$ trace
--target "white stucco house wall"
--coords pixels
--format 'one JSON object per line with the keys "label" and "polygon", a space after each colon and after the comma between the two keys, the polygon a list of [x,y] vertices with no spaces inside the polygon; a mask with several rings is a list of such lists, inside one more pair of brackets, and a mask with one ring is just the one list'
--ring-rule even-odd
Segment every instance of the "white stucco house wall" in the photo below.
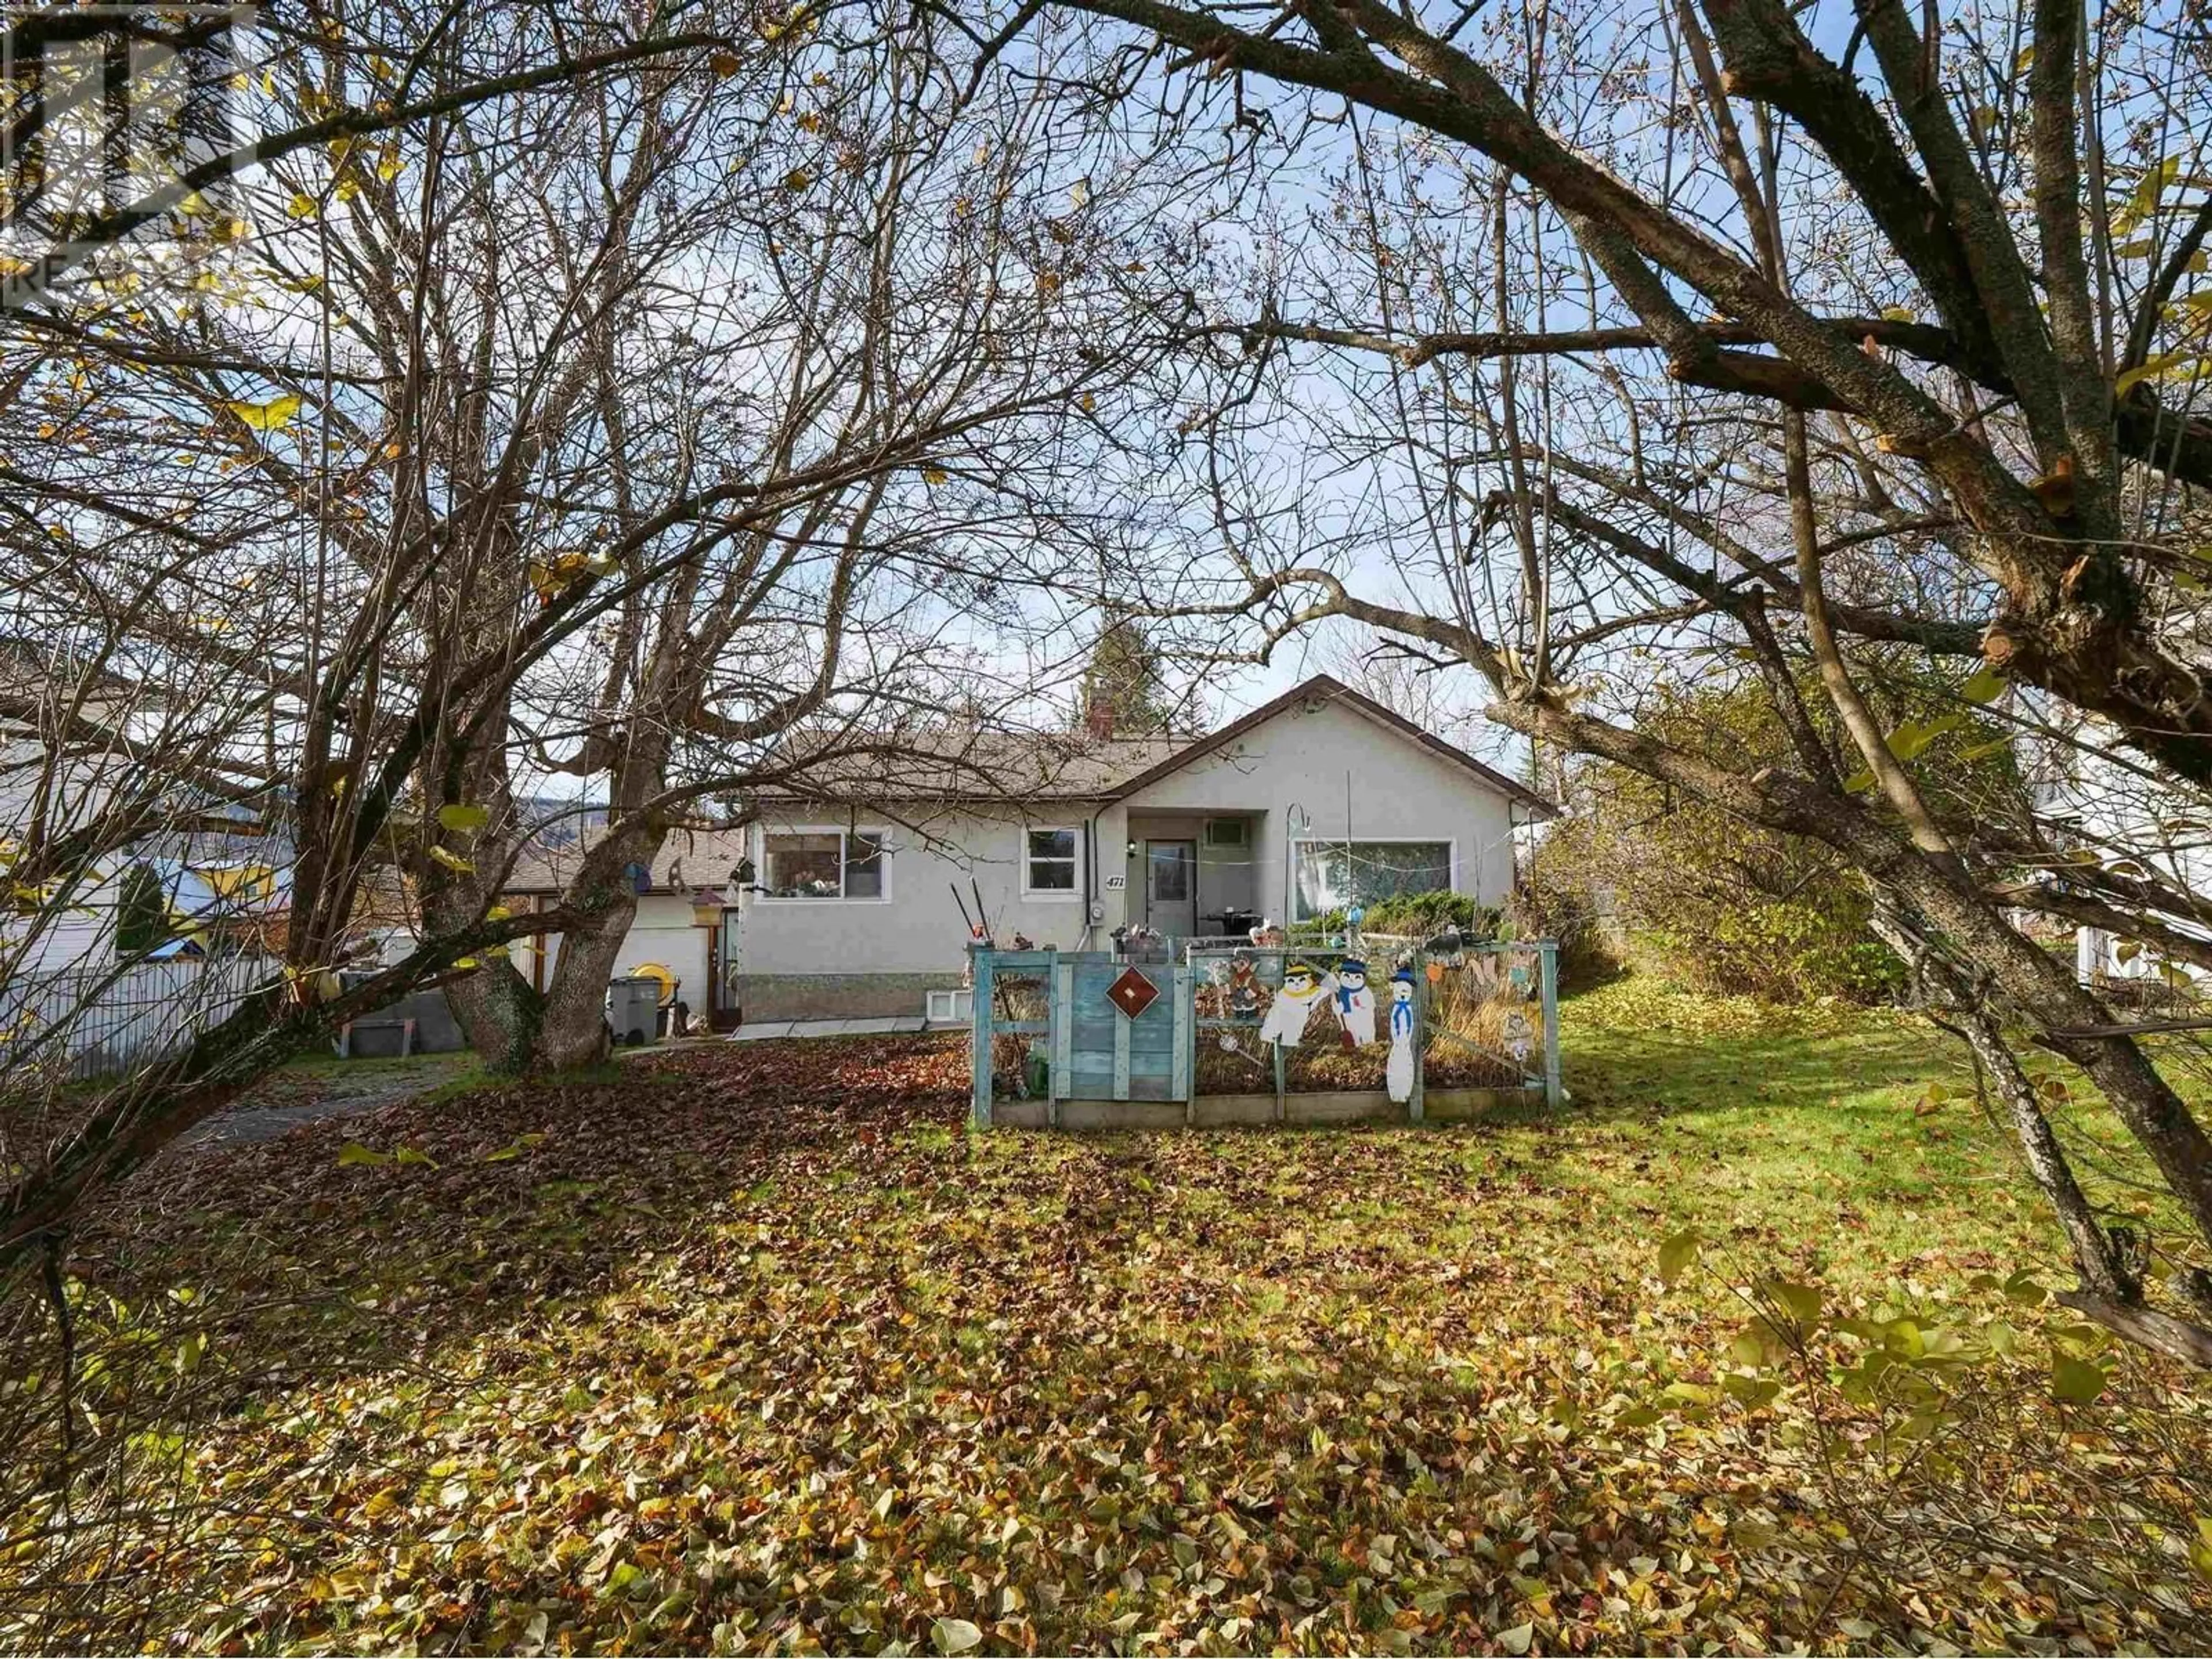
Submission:
{"label": "white stucco house wall", "polygon": [[[1033,781],[990,795],[857,787],[846,799],[763,799],[756,820],[739,829],[674,832],[648,873],[617,970],[654,966],[678,981],[692,1018],[726,1030],[744,1019],[922,1013],[927,992],[961,984],[969,925],[978,908],[1002,947],[1018,933],[1041,946],[1104,950],[1116,927],[1146,925],[1174,938],[1243,933],[1260,918],[1297,921],[1357,897],[1447,887],[1497,904],[1512,890],[1516,830],[1555,814],[1541,796],[1334,679],[1321,675],[1218,731],[1191,739],[1037,739],[1067,745]],[[504,902],[515,909],[553,905],[580,846],[562,857],[520,861]],[[520,941],[514,965],[542,987],[558,954],[557,935]]]}

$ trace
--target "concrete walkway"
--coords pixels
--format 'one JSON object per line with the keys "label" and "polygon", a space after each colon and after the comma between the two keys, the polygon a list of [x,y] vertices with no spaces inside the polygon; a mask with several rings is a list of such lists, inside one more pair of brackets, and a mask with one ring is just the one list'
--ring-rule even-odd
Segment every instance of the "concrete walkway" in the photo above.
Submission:
{"label": "concrete walkway", "polygon": [[410,1099],[471,1074],[475,1057],[465,1052],[412,1057],[407,1060],[369,1060],[277,1070],[255,1085],[237,1103],[179,1136],[175,1149],[210,1148],[270,1140],[304,1124],[331,1118],[365,1115]]}
{"label": "concrete walkway", "polygon": [[789,1038],[828,1037],[923,1032],[927,1030],[955,1029],[941,1023],[933,1028],[922,1016],[897,1016],[845,1019],[772,1021],[749,1023],[731,1034],[728,1040],[738,1042]]}

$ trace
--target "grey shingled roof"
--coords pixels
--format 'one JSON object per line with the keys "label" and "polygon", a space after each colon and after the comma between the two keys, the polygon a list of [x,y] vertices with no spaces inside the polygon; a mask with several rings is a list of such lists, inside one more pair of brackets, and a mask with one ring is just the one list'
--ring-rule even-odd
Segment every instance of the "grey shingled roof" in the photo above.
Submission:
{"label": "grey shingled roof", "polygon": [[[1338,701],[1469,773],[1540,817],[1556,817],[1558,806],[1531,789],[1325,673],[1313,678],[1208,735],[1099,738],[1084,732],[1013,732],[948,727],[875,740],[845,732],[823,734],[811,756],[803,744],[794,746],[783,777],[749,793],[766,807],[815,807],[829,816],[868,807],[940,808],[965,804],[1013,805],[1109,800],[1133,793],[1303,702]],[[653,890],[721,885],[748,848],[745,830],[703,828],[673,831],[652,866]],[[506,888],[514,892],[559,891],[601,831],[594,829],[556,846],[533,845],[519,860]]]}

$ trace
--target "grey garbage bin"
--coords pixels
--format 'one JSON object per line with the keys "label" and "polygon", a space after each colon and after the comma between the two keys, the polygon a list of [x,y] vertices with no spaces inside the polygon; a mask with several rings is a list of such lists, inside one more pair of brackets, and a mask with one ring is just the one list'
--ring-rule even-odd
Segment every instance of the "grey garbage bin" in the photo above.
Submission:
{"label": "grey garbage bin", "polygon": [[643,976],[623,976],[611,980],[607,999],[608,1018],[614,1042],[619,1045],[640,1045],[658,1041],[659,1026],[659,1006],[661,988],[657,979]]}

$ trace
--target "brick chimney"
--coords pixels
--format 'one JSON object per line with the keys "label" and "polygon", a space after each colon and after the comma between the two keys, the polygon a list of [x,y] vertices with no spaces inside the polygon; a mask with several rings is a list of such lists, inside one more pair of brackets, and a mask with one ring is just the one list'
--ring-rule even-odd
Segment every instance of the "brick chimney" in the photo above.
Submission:
{"label": "brick chimney", "polygon": [[1102,741],[1112,738],[1115,733],[1115,711],[1110,698],[1093,697],[1089,702],[1085,716],[1085,729],[1093,739]]}

